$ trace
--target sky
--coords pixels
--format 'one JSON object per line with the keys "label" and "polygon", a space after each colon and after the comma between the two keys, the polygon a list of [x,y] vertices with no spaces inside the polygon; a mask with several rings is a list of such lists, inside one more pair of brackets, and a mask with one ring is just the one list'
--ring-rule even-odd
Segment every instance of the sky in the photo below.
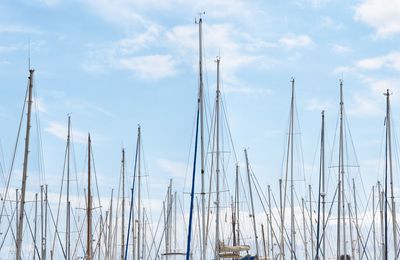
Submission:
{"label": "sky", "polygon": [[[118,185],[121,149],[126,148],[129,167],[131,173],[138,123],[142,129],[146,169],[151,197],[160,198],[165,194],[170,178],[175,178],[178,191],[188,191],[188,170],[191,161],[198,82],[198,28],[195,22],[203,11],[205,80],[209,116],[212,112],[216,81],[215,56],[221,56],[221,85],[229,127],[240,165],[244,165],[243,149],[247,147],[252,168],[262,184],[276,186],[283,173],[282,168],[287,134],[291,87],[290,79],[295,77],[295,85],[300,154],[304,161],[304,174],[308,184],[316,175],[321,110],[325,109],[327,140],[333,148],[338,116],[339,80],[343,78],[346,113],[359,166],[366,183],[371,185],[382,176],[382,154],[385,108],[385,91],[390,88],[393,108],[394,134],[398,133],[399,89],[400,53],[397,49],[400,37],[400,3],[395,0],[362,0],[358,1],[330,0],[254,1],[235,0],[205,1],[163,0],[70,0],[5,0],[0,3],[0,100],[2,172],[9,169],[26,89],[29,64],[35,71],[35,98],[40,131],[35,132],[31,151],[32,157],[30,178],[36,183],[40,163],[39,154],[43,152],[44,178],[52,190],[57,192],[62,174],[66,136],[67,115],[71,114],[77,175],[85,172],[85,145],[87,133],[91,133],[100,188],[106,195]],[[14,168],[21,169],[22,158],[18,159]],[[21,181],[17,174],[13,180],[16,184]]]}

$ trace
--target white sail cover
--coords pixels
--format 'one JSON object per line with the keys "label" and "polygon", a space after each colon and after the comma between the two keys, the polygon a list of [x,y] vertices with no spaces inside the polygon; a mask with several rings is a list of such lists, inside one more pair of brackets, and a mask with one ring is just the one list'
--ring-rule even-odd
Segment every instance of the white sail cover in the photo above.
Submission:
{"label": "white sail cover", "polygon": [[222,242],[220,242],[220,252],[233,252],[248,251],[250,250],[250,246],[249,245],[245,245],[229,246],[226,245]]}

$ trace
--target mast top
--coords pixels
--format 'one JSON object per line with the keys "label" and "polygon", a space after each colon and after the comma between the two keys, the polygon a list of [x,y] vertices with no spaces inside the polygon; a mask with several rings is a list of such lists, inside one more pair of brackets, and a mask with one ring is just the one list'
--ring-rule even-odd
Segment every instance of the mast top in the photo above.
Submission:
{"label": "mast top", "polygon": [[340,106],[342,107],[344,103],[343,100],[343,79],[340,79]]}
{"label": "mast top", "polygon": [[30,47],[31,43],[29,38],[28,51],[28,67],[29,71],[31,68],[31,52]]}
{"label": "mast top", "polygon": [[205,11],[201,11],[203,12],[199,12],[198,15],[198,21],[196,17],[195,22],[197,24],[203,23],[202,22],[202,15],[205,15]]}
{"label": "mast top", "polygon": [[385,94],[384,92],[383,95],[388,96],[392,95],[392,92],[391,94],[389,89],[387,89]]}
{"label": "mast top", "polygon": [[293,99],[294,90],[295,82],[295,78],[293,77],[291,77],[291,81],[289,82],[291,82],[292,92],[292,97]]}

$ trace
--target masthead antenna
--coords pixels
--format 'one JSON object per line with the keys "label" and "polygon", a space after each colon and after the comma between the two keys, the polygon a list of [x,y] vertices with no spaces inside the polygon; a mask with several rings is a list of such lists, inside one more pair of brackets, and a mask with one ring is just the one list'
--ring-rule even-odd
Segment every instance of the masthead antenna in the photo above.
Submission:
{"label": "masthead antenna", "polygon": [[195,23],[197,24],[198,23],[198,19],[201,20],[203,14],[204,15],[205,15],[205,11],[201,11],[203,12],[198,12],[198,18],[199,19],[195,18]]}
{"label": "masthead antenna", "polygon": [[28,47],[28,68],[30,71],[31,67],[31,61],[30,63],[31,59],[31,52],[30,47],[31,43],[29,38]]}

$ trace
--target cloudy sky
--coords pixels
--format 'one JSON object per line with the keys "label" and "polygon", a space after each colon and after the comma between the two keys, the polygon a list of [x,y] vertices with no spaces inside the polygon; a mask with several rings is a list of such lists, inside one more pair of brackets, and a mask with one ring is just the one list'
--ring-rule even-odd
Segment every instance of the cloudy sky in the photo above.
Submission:
{"label": "cloudy sky", "polygon": [[[207,90],[208,116],[212,113],[216,78],[215,57],[220,55],[222,88],[226,113],[239,162],[243,165],[243,148],[248,148],[252,167],[263,185],[275,185],[282,174],[282,164],[288,123],[291,77],[295,77],[298,127],[302,142],[298,151],[303,157],[306,180],[316,173],[321,110],[326,109],[327,140],[333,148],[338,114],[339,79],[344,79],[344,96],[347,115],[358,163],[368,182],[372,183],[382,174],[381,167],[385,105],[383,93],[388,87],[392,92],[394,128],[398,120],[400,53],[398,49],[400,36],[400,2],[396,0],[366,0],[362,1],[326,0],[261,1],[223,0],[218,1],[154,0],[68,0],[6,0],[0,2],[0,117],[2,121],[0,133],[3,172],[9,169],[27,82],[29,49],[31,67],[35,69],[36,106],[41,137],[34,131],[31,158],[38,158],[38,140],[42,141],[46,180],[57,191],[62,171],[65,145],[67,115],[71,113],[75,146],[76,172],[84,172],[86,134],[90,132],[92,136],[96,167],[101,189],[107,194],[118,185],[121,147],[126,147],[130,172],[132,167],[137,125],[142,125],[144,153],[151,193],[158,197],[165,193],[169,177],[174,177],[179,185],[176,189],[183,190],[192,142],[198,80],[197,71],[198,44],[196,19],[203,10],[205,75],[205,85]],[[30,179],[36,180],[37,159],[32,159]],[[22,159],[16,161],[16,170],[21,168]],[[19,182],[18,173],[14,181]]]}

